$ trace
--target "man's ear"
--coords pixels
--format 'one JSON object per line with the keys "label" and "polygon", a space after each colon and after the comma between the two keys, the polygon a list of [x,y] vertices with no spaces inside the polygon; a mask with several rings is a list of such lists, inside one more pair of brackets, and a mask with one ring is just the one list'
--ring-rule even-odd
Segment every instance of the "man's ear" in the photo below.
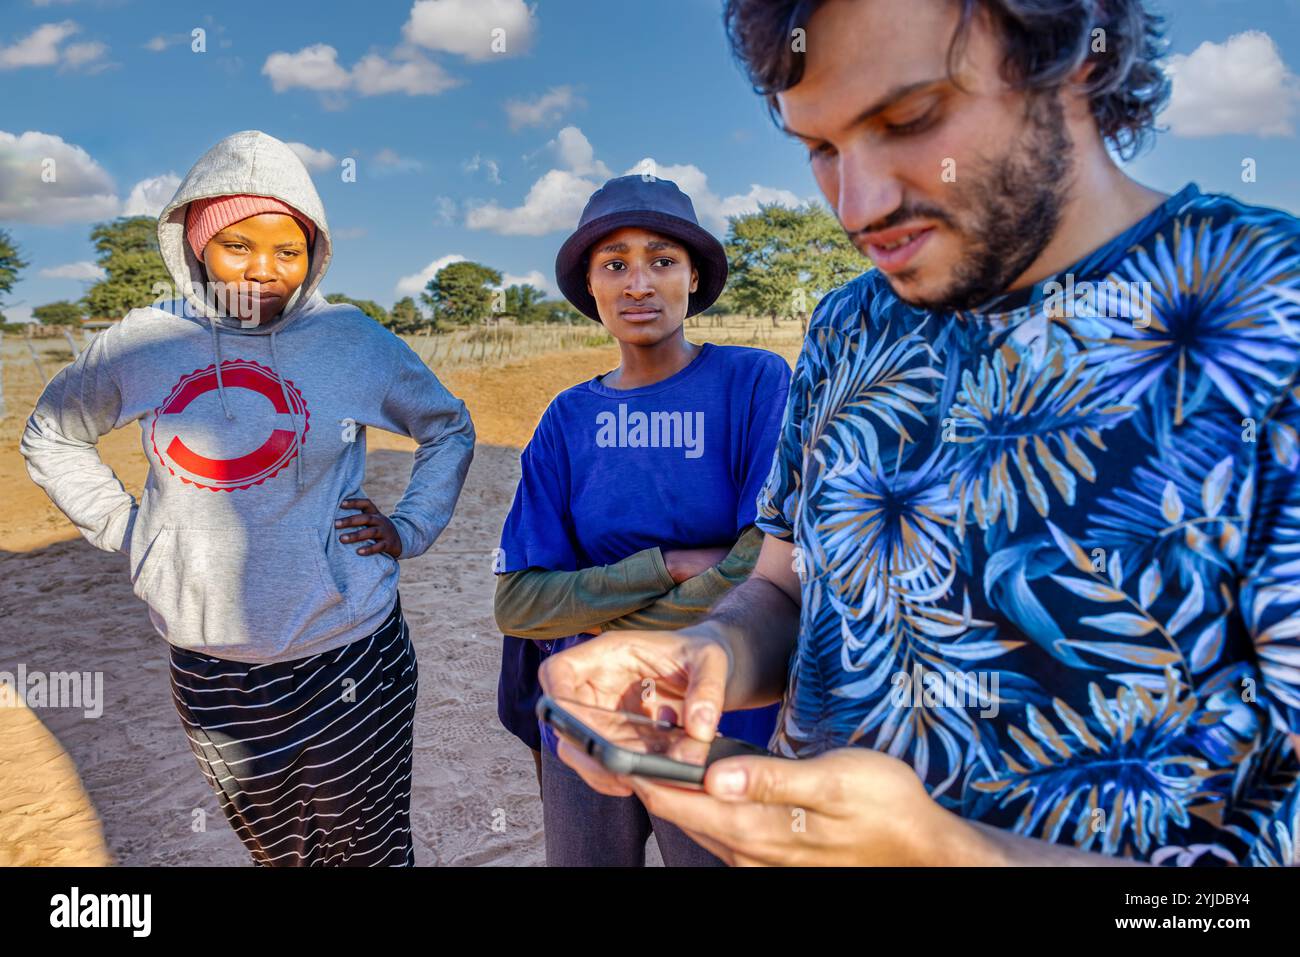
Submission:
{"label": "man's ear", "polygon": [[689,289],[689,293],[694,293],[698,290],[699,282],[699,277],[698,270],[692,267],[691,282]]}

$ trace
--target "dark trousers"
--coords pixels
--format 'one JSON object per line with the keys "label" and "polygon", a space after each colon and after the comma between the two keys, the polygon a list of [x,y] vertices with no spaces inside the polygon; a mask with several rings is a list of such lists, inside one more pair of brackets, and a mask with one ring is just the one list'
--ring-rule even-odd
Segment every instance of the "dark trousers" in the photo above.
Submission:
{"label": "dark trousers", "polygon": [[666,867],[724,866],[723,862],[690,839],[675,825],[649,814],[638,798],[607,796],[594,791],[570,768],[544,746],[542,753],[542,792],[547,866],[560,867],[644,867],[646,842],[653,832]]}

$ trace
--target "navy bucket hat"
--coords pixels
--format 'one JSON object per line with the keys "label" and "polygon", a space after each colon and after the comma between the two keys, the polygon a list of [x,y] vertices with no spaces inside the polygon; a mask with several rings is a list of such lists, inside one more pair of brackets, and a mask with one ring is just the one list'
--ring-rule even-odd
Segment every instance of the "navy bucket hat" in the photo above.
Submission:
{"label": "navy bucket hat", "polygon": [[697,289],[690,297],[687,316],[695,315],[714,303],[725,286],[728,269],[727,258],[722,244],[699,224],[690,198],[671,180],[633,174],[609,180],[591,196],[583,211],[577,229],[560,247],[555,266],[557,285],[568,301],[589,318],[600,321],[596,303],[587,288],[587,254],[593,244],[605,235],[624,227],[640,227],[674,239],[686,246],[699,279]]}

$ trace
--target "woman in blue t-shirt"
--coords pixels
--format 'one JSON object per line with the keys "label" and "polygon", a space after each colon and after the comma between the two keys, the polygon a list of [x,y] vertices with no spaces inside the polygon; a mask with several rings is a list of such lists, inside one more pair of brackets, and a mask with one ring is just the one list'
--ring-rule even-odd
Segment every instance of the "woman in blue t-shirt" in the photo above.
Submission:
{"label": "woman in blue t-shirt", "polygon": [[[502,723],[539,754],[548,865],[641,865],[652,831],[668,866],[720,864],[673,825],[650,816],[637,798],[597,794],[556,757],[554,734],[538,726],[532,710],[539,694],[536,671],[543,657],[611,628],[684,628],[751,571],[760,545],[754,501],[770,469],[790,378],[787,362],[766,350],[688,342],[683,320],[711,306],[725,285],[728,264],[721,244],[698,224],[691,200],[670,181],[636,175],[612,179],[593,195],[556,261],[557,285],[580,311],[604,325],[620,345],[619,368],[563,391],[548,407],[521,458],[522,475],[503,533],[497,562],[496,618],[505,636],[498,705]],[[766,746],[774,728],[777,705],[723,716],[720,732]]]}

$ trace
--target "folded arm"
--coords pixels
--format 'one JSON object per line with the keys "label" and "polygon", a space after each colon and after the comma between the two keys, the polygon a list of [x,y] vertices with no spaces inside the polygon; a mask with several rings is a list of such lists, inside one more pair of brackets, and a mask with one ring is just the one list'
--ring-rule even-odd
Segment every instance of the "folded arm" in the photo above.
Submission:
{"label": "folded arm", "polygon": [[610,620],[603,625],[603,630],[676,630],[697,622],[729,591],[747,579],[754,569],[762,543],[763,534],[751,525],[741,535],[726,557],[719,563],[677,585],[645,606]]}
{"label": "folded arm", "polygon": [[660,549],[656,547],[638,552],[616,563],[573,571],[552,571],[534,568],[505,573],[498,577],[494,605],[496,621],[503,634],[538,640],[547,640],[600,630],[608,622],[644,608],[675,587]]}

